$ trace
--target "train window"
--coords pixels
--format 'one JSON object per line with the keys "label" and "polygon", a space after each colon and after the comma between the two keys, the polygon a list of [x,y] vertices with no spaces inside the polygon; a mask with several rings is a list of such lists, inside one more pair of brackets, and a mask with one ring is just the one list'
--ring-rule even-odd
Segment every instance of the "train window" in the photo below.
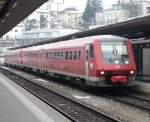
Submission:
{"label": "train window", "polygon": [[74,60],[77,60],[77,51],[74,51]]}
{"label": "train window", "polygon": [[48,59],[48,51],[46,54],[46,58]]}
{"label": "train window", "polygon": [[64,59],[64,52],[61,52],[61,59]]}
{"label": "train window", "polygon": [[52,56],[54,60],[55,56],[55,52],[53,52],[53,56]]}
{"label": "train window", "polygon": [[53,52],[51,52],[50,57],[52,60],[53,56]]}
{"label": "train window", "polygon": [[79,51],[78,54],[78,60],[80,60],[81,55],[81,51]]}
{"label": "train window", "polygon": [[109,64],[128,64],[129,62],[129,58],[127,46],[127,42],[125,41],[114,41],[108,42],[110,41],[106,42],[108,41],[101,41],[101,48],[103,57],[104,63]]}
{"label": "train window", "polygon": [[89,54],[90,58],[94,58],[94,50],[93,45],[90,45],[89,52]]}
{"label": "train window", "polygon": [[54,54],[55,53],[51,52],[51,56],[50,56],[52,60]]}
{"label": "train window", "polygon": [[56,60],[57,53],[55,51],[55,56],[54,56]]}
{"label": "train window", "polygon": [[53,56],[53,52],[52,51],[49,55],[49,56],[52,60]]}
{"label": "train window", "polygon": [[89,54],[89,52],[90,51],[86,50],[86,61],[88,61],[88,60],[89,56],[88,58]]}
{"label": "train window", "polygon": [[48,53],[48,58],[51,58],[51,52]]}
{"label": "train window", "polygon": [[61,52],[61,57],[63,57],[63,52]]}
{"label": "train window", "polygon": [[59,59],[60,57],[60,52],[57,52],[57,57],[55,58]]}
{"label": "train window", "polygon": [[69,59],[72,60],[72,51],[70,51]]}
{"label": "train window", "polygon": [[54,53],[52,52],[51,51],[51,56],[49,57],[53,58]]}
{"label": "train window", "polygon": [[68,60],[68,51],[66,51],[65,58],[65,60]]}
{"label": "train window", "polygon": [[60,52],[58,52],[58,58],[60,56]]}

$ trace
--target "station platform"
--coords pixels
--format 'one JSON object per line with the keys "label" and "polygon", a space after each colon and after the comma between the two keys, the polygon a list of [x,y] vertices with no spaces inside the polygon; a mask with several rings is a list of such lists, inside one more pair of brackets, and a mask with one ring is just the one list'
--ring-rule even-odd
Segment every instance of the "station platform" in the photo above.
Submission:
{"label": "station platform", "polygon": [[0,73],[0,122],[70,122],[70,120],[52,108],[36,97],[18,85],[10,80]]}
{"label": "station platform", "polygon": [[140,81],[136,81],[135,84],[136,86],[139,91],[143,91],[147,93],[150,93],[150,82]]}

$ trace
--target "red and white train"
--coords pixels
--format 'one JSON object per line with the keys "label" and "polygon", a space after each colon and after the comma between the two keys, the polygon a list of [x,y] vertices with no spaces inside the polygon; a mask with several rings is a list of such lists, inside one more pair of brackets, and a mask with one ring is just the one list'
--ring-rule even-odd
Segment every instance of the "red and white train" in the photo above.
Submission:
{"label": "red and white train", "polygon": [[23,68],[27,68],[32,70],[48,74],[53,76],[57,76],[69,79],[77,79],[73,81],[76,83],[92,86],[100,87],[101,86],[105,87],[110,86],[133,86],[136,70],[133,51],[131,41],[128,39],[117,36],[111,35],[101,35],[99,36],[94,36],[64,41],[31,47],[13,50],[6,53],[4,57],[5,61],[4,61],[6,65],[11,66]]}

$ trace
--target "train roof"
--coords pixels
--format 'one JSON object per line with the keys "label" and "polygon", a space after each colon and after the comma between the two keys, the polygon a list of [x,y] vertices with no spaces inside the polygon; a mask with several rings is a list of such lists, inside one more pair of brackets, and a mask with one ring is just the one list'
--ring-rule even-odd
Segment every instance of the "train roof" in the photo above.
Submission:
{"label": "train roof", "polygon": [[64,41],[52,43],[48,44],[35,46],[22,49],[25,51],[31,50],[29,51],[44,50],[49,49],[62,48],[66,48],[80,46],[92,43],[95,39],[98,39],[104,41],[116,41],[127,40],[127,38],[119,37],[121,36],[109,35],[98,35],[94,36],[87,37],[81,38],[79,38],[71,40]]}

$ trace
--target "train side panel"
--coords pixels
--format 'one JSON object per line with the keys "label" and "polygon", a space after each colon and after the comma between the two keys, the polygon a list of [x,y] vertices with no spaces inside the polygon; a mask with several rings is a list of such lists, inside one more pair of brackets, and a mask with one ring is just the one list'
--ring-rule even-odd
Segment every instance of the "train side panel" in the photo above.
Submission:
{"label": "train side panel", "polygon": [[73,48],[67,48],[59,49],[45,50],[45,53],[44,51],[42,58],[43,56],[43,60],[42,65],[44,70],[48,70],[54,72],[61,72],[63,74],[67,75],[67,73],[70,73],[76,75],[74,74],[79,75],[80,75],[84,76],[85,72],[85,66],[84,62],[85,56],[85,51],[84,47],[75,47]]}

